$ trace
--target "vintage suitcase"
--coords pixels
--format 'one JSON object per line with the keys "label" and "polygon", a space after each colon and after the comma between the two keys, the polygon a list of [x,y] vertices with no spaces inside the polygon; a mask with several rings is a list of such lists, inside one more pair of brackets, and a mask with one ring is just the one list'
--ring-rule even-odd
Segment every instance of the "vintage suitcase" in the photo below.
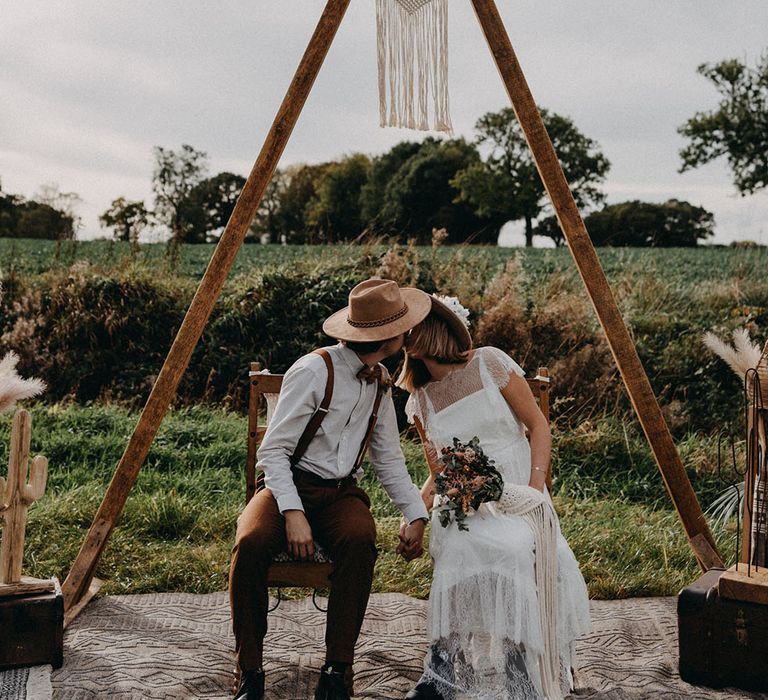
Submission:
{"label": "vintage suitcase", "polygon": [[723,571],[714,569],[707,572],[691,585],[683,589],[678,596],[679,668],[681,678],[686,682],[717,688],[729,686],[756,691],[768,691],[768,605],[724,598],[719,595],[717,585]]}
{"label": "vintage suitcase", "polygon": [[62,593],[58,582],[54,578],[55,586],[53,591],[32,595],[0,597],[0,670],[18,667],[50,664],[55,668],[62,666],[63,646],[63,627],[64,609]]}

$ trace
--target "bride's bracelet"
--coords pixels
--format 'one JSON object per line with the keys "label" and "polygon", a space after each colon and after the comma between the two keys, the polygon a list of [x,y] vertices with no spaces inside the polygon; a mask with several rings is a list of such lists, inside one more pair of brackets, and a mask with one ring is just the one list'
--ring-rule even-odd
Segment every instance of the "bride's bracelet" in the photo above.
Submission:
{"label": "bride's bracelet", "polygon": [[546,473],[548,469],[535,466],[532,466],[532,470],[540,471],[541,472]]}

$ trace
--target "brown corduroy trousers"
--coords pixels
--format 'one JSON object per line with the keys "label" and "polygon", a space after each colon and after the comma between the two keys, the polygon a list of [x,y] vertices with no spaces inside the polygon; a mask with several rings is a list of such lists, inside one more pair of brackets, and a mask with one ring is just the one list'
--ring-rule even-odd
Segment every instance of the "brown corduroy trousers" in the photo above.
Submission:
{"label": "brown corduroy trousers", "polygon": [[[352,663],[355,645],[362,624],[370,593],[376,556],[376,531],[367,494],[352,482],[341,486],[317,484],[315,480],[303,479],[298,472],[294,479],[316,542],[324,547],[334,562],[328,606],[326,630],[326,660]],[[263,642],[267,629],[268,594],[267,587],[267,572],[273,557],[286,548],[285,521],[271,492],[265,488],[254,496],[239,517],[230,571],[229,590],[238,662],[242,671],[261,668],[263,659]]]}

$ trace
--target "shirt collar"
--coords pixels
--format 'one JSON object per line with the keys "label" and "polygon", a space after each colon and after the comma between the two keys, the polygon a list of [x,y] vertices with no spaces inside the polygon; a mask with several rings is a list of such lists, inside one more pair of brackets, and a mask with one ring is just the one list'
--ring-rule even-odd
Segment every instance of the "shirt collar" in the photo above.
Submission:
{"label": "shirt collar", "polygon": [[339,348],[339,353],[351,370],[355,375],[366,366],[355,352],[340,342],[337,347]]}

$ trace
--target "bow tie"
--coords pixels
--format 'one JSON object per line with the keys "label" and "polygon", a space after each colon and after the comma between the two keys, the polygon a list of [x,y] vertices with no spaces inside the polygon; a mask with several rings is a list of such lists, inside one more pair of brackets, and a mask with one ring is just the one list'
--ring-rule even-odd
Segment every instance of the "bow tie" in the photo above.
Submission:
{"label": "bow tie", "polygon": [[373,367],[365,366],[357,373],[357,378],[364,380],[369,384],[378,381],[382,387],[388,387],[390,383],[389,373],[378,364]]}

